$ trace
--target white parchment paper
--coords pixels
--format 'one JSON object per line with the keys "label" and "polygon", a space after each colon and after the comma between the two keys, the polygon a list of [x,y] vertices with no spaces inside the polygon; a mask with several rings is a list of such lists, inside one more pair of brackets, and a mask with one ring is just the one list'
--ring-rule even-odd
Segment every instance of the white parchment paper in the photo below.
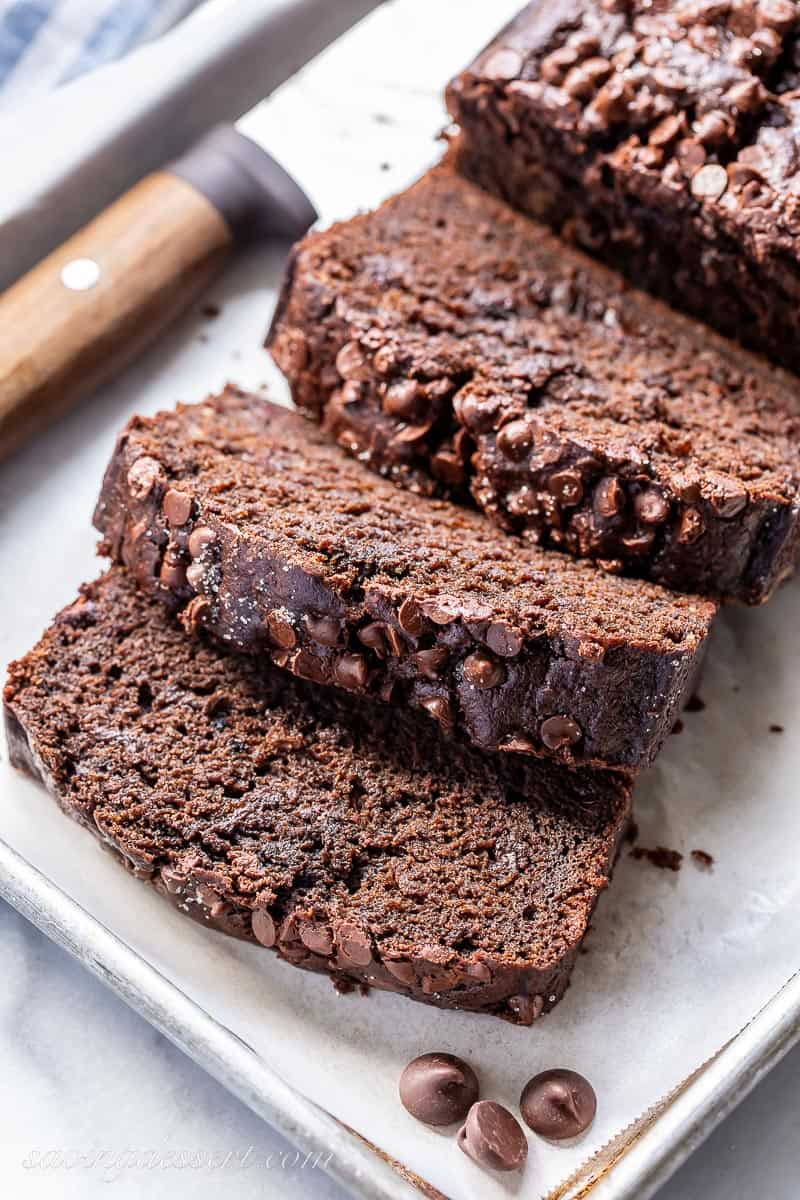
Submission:
{"label": "white parchment paper", "polygon": [[[556,1011],[528,1030],[485,1017],[439,1012],[390,994],[340,997],[327,980],[295,970],[262,950],[225,939],[188,921],[123,871],[39,789],[0,763],[0,836],[271,1063],[289,1083],[455,1200],[476,1196],[540,1198],[693,1071],[744,1025],[797,968],[800,915],[798,702],[800,698],[800,584],[791,584],[764,610],[723,612],[714,635],[701,691],[706,710],[690,714],[636,791],[641,845],[675,848],[686,856],[680,872],[660,870],[623,852],[612,887],[602,900],[570,990]],[[115,433],[128,416],[199,398],[228,379],[286,395],[260,346],[279,282],[285,247],[262,248],[231,270],[212,295],[223,310],[215,321],[195,314],[124,378],[0,469],[0,535],[4,567],[0,580],[0,662],[25,652],[82,581],[99,573],[89,518]],[[444,121],[436,91],[516,7],[516,2],[394,0],[288,86],[248,121],[311,187],[327,215],[344,215],[403,185],[438,154],[434,135]],[[434,1048],[468,1057],[480,1074],[484,1095],[514,1106],[528,1077],[549,1066],[571,1066],[591,1078],[599,1097],[598,1120],[578,1144],[555,1148],[532,1136],[527,1170],[509,1179],[483,1173],[457,1150],[453,1136],[426,1129],[408,1117],[396,1099],[397,1078],[409,1058]],[[689,857],[693,848],[713,855],[713,870],[700,870]]]}

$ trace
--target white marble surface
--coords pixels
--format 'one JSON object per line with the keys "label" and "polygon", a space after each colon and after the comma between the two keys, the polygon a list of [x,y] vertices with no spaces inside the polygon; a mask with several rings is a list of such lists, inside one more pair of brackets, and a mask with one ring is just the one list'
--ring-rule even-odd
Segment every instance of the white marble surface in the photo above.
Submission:
{"label": "white marble surface", "polygon": [[[4,985],[0,991],[0,1059],[4,1068],[1,1098],[0,1157],[4,1196],[92,1199],[113,1189],[114,1196],[218,1197],[222,1186],[231,1197],[307,1197],[311,1200],[332,1200],[343,1193],[323,1176],[294,1168],[292,1151],[282,1140],[12,910],[0,904],[0,944],[3,950]],[[749,1200],[795,1200],[800,1159],[795,1132],[800,1119],[800,1048],[763,1083],[662,1192],[660,1200]],[[224,98],[226,114],[235,109],[234,79]],[[169,1156],[190,1155],[192,1166],[169,1166]],[[218,96],[205,98],[210,124]],[[240,81],[244,98],[251,83]]]}

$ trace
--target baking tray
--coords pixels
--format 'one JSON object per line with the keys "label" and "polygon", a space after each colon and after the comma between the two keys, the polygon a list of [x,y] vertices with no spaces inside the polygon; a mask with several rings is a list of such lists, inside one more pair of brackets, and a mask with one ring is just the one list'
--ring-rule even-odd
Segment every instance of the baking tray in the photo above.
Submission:
{"label": "baking tray", "polygon": [[[427,1132],[409,1129],[408,1139],[349,1120],[370,1142],[300,1093],[268,1058],[260,1038],[243,1034],[235,1006],[223,1006],[212,989],[179,984],[172,953],[205,950],[215,963],[250,971],[259,950],[228,943],[183,920],[117,868],[32,785],[14,776],[0,763],[0,894],[102,979],[174,1042],[306,1153],[330,1156],[328,1171],[359,1196],[386,1197],[447,1193],[454,1200],[473,1194],[505,1195],[498,1181],[448,1168],[446,1181],[415,1161],[415,1149]],[[281,386],[260,347],[280,278],[286,247],[262,248],[234,268],[213,295],[224,311],[213,323],[195,314],[126,376],[0,471],[0,516],[16,566],[15,579],[0,580],[0,662],[27,649],[58,607],[71,600],[80,581],[98,574],[89,522],[91,500],[116,432],[128,415],[198,398],[231,377],[248,386]],[[441,86],[516,6],[515,0],[484,5],[483,0],[392,0],[244,122],[302,175],[327,219],[349,214],[406,184],[440,154]],[[800,1036],[800,979],[792,974],[796,924],[792,890],[768,892],[765,882],[745,926],[725,930],[740,943],[766,927],[792,940],[781,979],[754,958],[740,991],[753,999],[728,1013],[720,995],[720,1046],[710,1039],[707,1052],[607,1137],[591,1156],[561,1150],[565,1169],[549,1197],[645,1200]],[[780,704],[776,719],[800,709],[800,689],[780,673],[780,658],[800,659],[800,634],[794,635],[797,589],[795,584],[763,612],[726,617],[710,657],[711,716],[701,715],[667,748],[637,797],[653,837],[689,838],[701,819],[677,792],[738,789],[743,840],[764,829],[754,802],[770,802],[790,847],[797,772],[792,739],[773,740],[763,752],[749,740],[759,705]],[[589,957],[578,964],[580,980],[540,1030],[520,1031],[480,1018],[435,1013],[387,995],[341,1001],[390,1014],[387,1042],[405,1024],[407,1045],[421,1049],[414,1032],[458,1049],[472,1041],[478,1067],[499,1051],[558,1057],[553,1044],[594,1003],[601,974],[621,965],[608,955],[644,921],[667,923],[685,912],[679,890],[626,859],[599,911]],[[276,1013],[284,971],[316,1020],[324,983],[262,954],[257,958]],[[731,664],[743,660],[749,673],[753,714],[729,706]],[[730,873],[724,860],[707,889],[725,890],[739,903],[747,884],[747,866]],[[764,879],[793,880],[794,863],[781,865],[780,846],[763,844]],[[737,745],[753,757],[752,778],[740,784],[741,763],[724,773]],[[676,1036],[689,1031],[694,1017],[687,994],[685,1014],[673,1016]],[[687,876],[685,889],[702,896],[704,884]],[[541,1195],[527,1175],[523,1195]],[[71,861],[80,858],[80,879],[70,877]],[[393,1071],[404,1061],[394,1046]],[[363,1052],[381,1056],[375,1040]],[[59,528],[48,534],[56,508]],[[375,1017],[357,1014],[366,1027]]]}

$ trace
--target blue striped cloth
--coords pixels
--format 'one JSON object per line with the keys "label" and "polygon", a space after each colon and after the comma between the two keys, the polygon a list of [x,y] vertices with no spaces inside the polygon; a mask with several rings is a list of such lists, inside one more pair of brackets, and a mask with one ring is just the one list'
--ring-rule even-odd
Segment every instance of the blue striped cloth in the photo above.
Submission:
{"label": "blue striped cloth", "polygon": [[159,35],[197,6],[200,0],[0,0],[0,107],[61,85],[102,64],[119,58],[139,43]]}

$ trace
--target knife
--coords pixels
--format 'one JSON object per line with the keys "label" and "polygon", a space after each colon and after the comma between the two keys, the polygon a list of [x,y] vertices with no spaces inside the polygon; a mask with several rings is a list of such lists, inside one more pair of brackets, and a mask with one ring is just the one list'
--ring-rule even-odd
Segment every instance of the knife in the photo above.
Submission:
{"label": "knife", "polygon": [[271,155],[233,126],[217,126],[177,160],[145,178],[0,295],[0,460],[124,367],[196,298],[220,269],[234,246],[268,235],[293,240],[301,236],[316,219],[316,211],[302,189]]}

